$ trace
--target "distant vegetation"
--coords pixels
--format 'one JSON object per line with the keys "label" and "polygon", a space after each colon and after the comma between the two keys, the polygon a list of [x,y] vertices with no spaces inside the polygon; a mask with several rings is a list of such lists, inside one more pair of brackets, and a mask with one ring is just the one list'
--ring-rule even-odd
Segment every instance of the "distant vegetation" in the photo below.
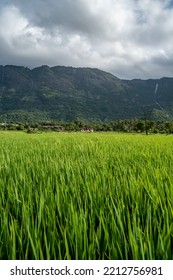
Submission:
{"label": "distant vegetation", "polygon": [[0,130],[9,130],[24,131],[28,133],[36,133],[54,131],[58,132],[67,131],[80,131],[85,132],[98,131],[108,131],[121,132],[134,133],[151,134],[162,133],[169,134],[173,134],[173,122],[169,121],[156,121],[145,119],[140,120],[136,119],[118,120],[110,122],[106,122],[88,123],[78,118],[71,122],[51,122],[29,123],[0,123]]}
{"label": "distant vegetation", "polygon": [[98,69],[86,68],[78,68],[58,66],[54,67],[42,66],[31,70],[25,67],[11,66],[0,66],[0,122],[32,122],[55,121],[72,122],[75,118],[80,118],[92,123],[99,122],[109,122],[120,119],[141,119],[145,116],[149,119],[160,121],[173,121],[173,78],[168,78],[144,80],[135,79],[130,81],[120,79],[111,74]]}
{"label": "distant vegetation", "polygon": [[80,133],[46,133],[29,135],[25,133],[21,133],[1,131],[0,136],[0,230],[0,259],[38,260],[43,259],[77,259],[83,260],[90,259],[123,259],[173,259],[172,247],[173,243],[173,182],[172,178],[173,146],[172,136],[158,135],[152,135],[145,137],[139,134],[101,133],[84,134]]}

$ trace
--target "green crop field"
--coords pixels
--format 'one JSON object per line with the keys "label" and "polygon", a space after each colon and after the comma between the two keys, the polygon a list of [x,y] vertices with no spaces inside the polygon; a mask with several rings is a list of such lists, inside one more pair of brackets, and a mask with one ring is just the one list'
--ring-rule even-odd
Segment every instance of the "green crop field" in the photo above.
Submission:
{"label": "green crop field", "polygon": [[0,259],[18,259],[22,260],[33,259],[59,259],[80,259],[84,260],[95,259],[173,259],[173,136],[159,135],[150,135],[107,133],[53,133],[31,134],[16,132],[0,132]]}

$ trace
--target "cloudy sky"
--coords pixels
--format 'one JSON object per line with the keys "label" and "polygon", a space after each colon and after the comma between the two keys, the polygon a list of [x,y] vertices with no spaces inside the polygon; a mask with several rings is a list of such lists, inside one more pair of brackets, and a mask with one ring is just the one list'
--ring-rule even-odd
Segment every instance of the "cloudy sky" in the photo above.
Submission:
{"label": "cloudy sky", "polygon": [[50,66],[61,65],[79,67],[90,67],[99,68],[112,73],[120,78],[132,79],[133,78],[159,78],[163,76],[169,76],[173,77],[173,0],[0,0],[0,65],[13,64],[26,66],[31,68],[45,64]]}

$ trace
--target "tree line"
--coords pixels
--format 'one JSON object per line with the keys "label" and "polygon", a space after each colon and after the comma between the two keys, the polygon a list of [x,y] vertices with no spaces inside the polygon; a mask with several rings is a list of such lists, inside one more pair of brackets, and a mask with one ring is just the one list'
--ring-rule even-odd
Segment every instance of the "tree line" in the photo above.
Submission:
{"label": "tree line", "polygon": [[145,119],[131,119],[117,120],[109,122],[103,122],[99,121],[94,123],[89,123],[78,118],[71,122],[55,122],[49,121],[37,123],[0,123],[0,130],[9,130],[24,131],[28,133],[33,133],[47,131],[70,131],[68,132],[75,131],[103,131],[107,132],[110,131],[132,133],[142,133],[147,135],[150,134],[158,133],[173,134],[173,121],[156,121]]}

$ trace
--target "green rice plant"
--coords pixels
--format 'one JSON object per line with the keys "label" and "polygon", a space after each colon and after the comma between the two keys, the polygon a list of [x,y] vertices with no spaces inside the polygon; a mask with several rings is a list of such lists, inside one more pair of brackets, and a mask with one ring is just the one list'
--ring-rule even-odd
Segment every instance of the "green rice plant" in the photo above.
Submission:
{"label": "green rice plant", "polygon": [[70,259],[165,259],[173,259],[173,172],[172,168],[173,156],[173,136],[157,135],[150,135],[107,133],[54,133],[28,134],[20,132],[0,132],[0,259],[17,259],[21,260],[34,259],[57,259],[61,260]]}

